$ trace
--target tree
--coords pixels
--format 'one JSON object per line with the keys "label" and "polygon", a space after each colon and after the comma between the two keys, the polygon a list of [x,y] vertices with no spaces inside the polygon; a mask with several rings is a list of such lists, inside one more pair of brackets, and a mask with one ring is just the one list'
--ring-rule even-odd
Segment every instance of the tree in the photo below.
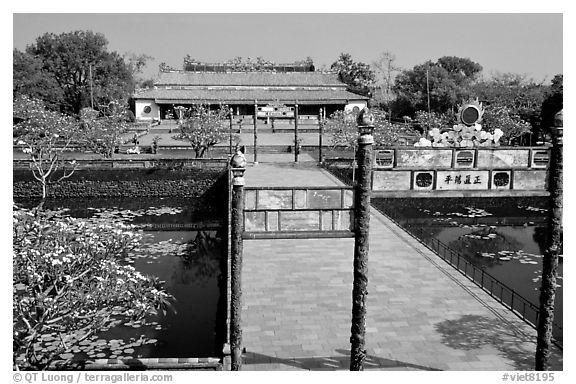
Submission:
{"label": "tree", "polygon": [[128,68],[132,74],[135,79],[137,75],[141,74],[148,61],[153,59],[153,57],[145,54],[125,53],[123,58]]}
{"label": "tree", "polygon": [[27,53],[23,53],[14,48],[13,53],[13,93],[14,97],[25,95],[31,98],[42,100],[50,109],[55,109],[63,99],[63,94],[55,80],[50,74],[44,71],[42,67],[42,61],[38,58]]}
{"label": "tree", "polygon": [[551,125],[553,127],[554,115],[563,109],[563,75],[559,74],[554,77],[551,85],[545,94],[545,98],[542,103],[541,110],[541,126],[538,133],[549,133]]}
{"label": "tree", "polygon": [[370,90],[373,88],[375,81],[375,75],[370,66],[362,62],[354,62],[350,54],[342,52],[338,59],[331,66],[331,70],[337,73],[341,81],[347,84],[350,91],[366,96],[370,94]]}
{"label": "tree", "polygon": [[105,158],[112,158],[115,151],[116,147],[122,144],[121,135],[128,130],[127,117],[127,108],[119,102],[115,101],[102,108],[102,111],[97,111],[90,108],[83,108],[80,113],[80,122],[81,130],[80,141],[85,148],[90,150],[95,153],[101,154]]}
{"label": "tree", "polygon": [[497,129],[500,129],[503,133],[502,140],[511,146],[514,141],[530,131],[530,124],[524,120],[508,106],[495,103],[487,107],[483,115],[482,122],[483,127],[489,132],[493,132]]}
{"label": "tree", "polygon": [[[326,131],[330,134],[333,146],[340,146],[357,150],[358,126],[356,120],[356,116],[353,112],[337,111],[326,120]],[[378,108],[370,109],[374,117],[374,125],[375,127],[373,135],[376,146],[389,146],[397,144],[401,135],[414,135],[418,133],[410,127],[398,124],[389,123],[386,112]]]}
{"label": "tree", "polygon": [[491,79],[478,82],[471,87],[471,93],[489,105],[494,104],[498,106],[505,106],[511,111],[522,119],[530,124],[532,133],[538,136],[541,131],[542,119],[542,106],[550,87],[544,85],[526,77],[526,75],[511,73],[496,73]]}
{"label": "tree", "polygon": [[373,62],[372,64],[375,69],[375,72],[377,83],[380,87],[381,95],[385,102],[388,110],[388,122],[391,123],[392,114],[391,110],[391,106],[393,78],[393,73],[399,71],[401,67],[397,67],[394,63],[396,59],[395,55],[387,51],[379,56],[378,60]]}
{"label": "tree", "polygon": [[339,146],[348,149],[354,149],[356,152],[357,144],[358,130],[356,120],[356,114],[350,111],[344,111],[338,110],[331,115],[326,119],[325,128],[326,133],[331,137],[333,147]]}
{"label": "tree", "polygon": [[127,257],[129,251],[138,246],[140,237],[127,226],[102,219],[78,219],[62,216],[54,212],[38,210],[32,211],[13,206],[13,351],[14,365],[20,369],[47,369],[55,359],[70,357],[70,351],[102,329],[136,319],[141,319],[147,314],[166,309],[172,297],[164,291],[158,279],[145,276],[136,271],[132,266],[119,261]]}
{"label": "tree", "polygon": [[453,120],[449,115],[432,112],[429,113],[425,111],[417,111],[415,115],[415,121],[422,131],[424,133],[433,128],[444,129],[452,126]]}
{"label": "tree", "polygon": [[[480,65],[466,58],[450,57],[443,57],[434,62],[430,61],[415,66],[410,70],[404,70],[397,76],[393,89],[397,96],[396,106],[404,106],[404,110],[398,110],[399,115],[411,115],[418,110],[442,113],[454,111],[460,101],[469,97],[470,93],[469,88],[483,68]],[[428,108],[428,96],[430,100],[430,108]]]}
{"label": "tree", "polygon": [[454,79],[457,84],[463,84],[476,77],[476,75],[482,71],[482,66],[479,64],[474,62],[467,58],[462,58],[454,56],[445,56],[437,59],[437,65],[442,68],[446,70]]}
{"label": "tree", "polygon": [[197,158],[203,157],[206,151],[228,137],[229,131],[226,124],[229,113],[229,108],[222,106],[216,110],[211,110],[209,106],[203,105],[199,105],[189,108],[182,108],[183,114],[183,118],[179,120],[179,125],[181,133],[172,138],[179,140],[188,141],[194,150]]}
{"label": "tree", "polygon": [[148,61],[154,59],[153,57],[145,54],[126,53],[122,56],[129,70],[132,75],[133,81],[133,86],[135,89],[140,88],[153,88],[154,79],[144,79],[140,77]]}
{"label": "tree", "polygon": [[[72,142],[77,136],[76,122],[68,116],[47,109],[42,101],[29,98],[25,96],[18,96],[13,103],[14,120],[18,122],[13,127],[14,143],[21,148],[23,152],[28,153],[33,165],[32,172],[35,179],[41,183],[43,200],[47,197],[47,185],[52,182],[58,182],[71,176],[76,168],[74,163],[72,169],[66,169],[66,165],[62,157],[62,153],[67,150]],[[51,180],[58,170],[62,170],[63,174],[57,180]]]}
{"label": "tree", "polygon": [[[122,57],[117,52],[108,52],[106,48],[108,42],[102,34],[89,31],[76,31],[58,35],[47,33],[37,38],[35,43],[26,47],[26,53],[33,56],[42,63],[42,72],[56,83],[62,93],[61,112],[77,114],[86,106],[106,104],[115,99],[126,99],[134,90],[133,68],[126,64]],[[26,71],[23,76],[30,75]]]}

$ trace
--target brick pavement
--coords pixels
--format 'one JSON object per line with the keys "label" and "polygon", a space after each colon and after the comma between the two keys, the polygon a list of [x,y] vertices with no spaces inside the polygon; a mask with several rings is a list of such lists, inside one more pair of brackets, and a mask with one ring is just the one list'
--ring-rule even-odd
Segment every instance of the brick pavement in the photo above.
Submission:
{"label": "brick pavement", "polygon": [[[364,368],[382,370],[533,370],[535,331],[451,267],[380,214],[374,211],[371,217],[366,347],[368,355]],[[245,240],[244,245],[243,288],[243,344],[246,349],[243,370],[347,370],[349,366],[352,280],[353,239],[277,239],[273,240]],[[338,182],[323,169],[265,165],[247,169],[246,178],[248,185],[265,185],[267,180],[278,183],[276,175],[289,169],[290,177],[281,180],[284,187],[305,181],[323,185],[333,185]],[[554,349],[553,356],[554,369],[562,370],[562,352]]]}

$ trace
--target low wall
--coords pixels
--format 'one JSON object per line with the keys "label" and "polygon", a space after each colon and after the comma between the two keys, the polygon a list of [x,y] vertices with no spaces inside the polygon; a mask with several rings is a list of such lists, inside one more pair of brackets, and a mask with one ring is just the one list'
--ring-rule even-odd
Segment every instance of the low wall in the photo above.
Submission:
{"label": "low wall", "polygon": [[296,236],[295,232],[309,232],[318,236],[333,236],[337,233],[347,236],[352,235],[353,211],[353,193],[351,187],[324,187],[294,188],[272,187],[245,187],[244,221],[245,237],[254,238],[265,234],[276,236],[292,232],[291,236]]}
{"label": "low wall", "polygon": [[[150,160],[103,160],[77,161],[77,168],[72,176],[57,183],[50,184],[48,188],[48,198],[94,198],[105,197],[112,198],[119,197],[123,198],[132,197],[181,197],[190,198],[203,196],[207,194],[218,198],[223,192],[225,197],[226,187],[219,184],[225,183],[224,176],[226,172],[226,161],[208,161],[172,159]],[[13,198],[36,198],[41,197],[41,185],[33,176],[30,162],[24,161],[15,161],[13,172]],[[52,179],[56,180],[63,174],[59,171],[55,173]]]}
{"label": "low wall", "polygon": [[[550,148],[544,147],[452,148],[436,148],[393,147],[375,149],[373,157],[372,190],[376,196],[426,196],[431,194],[438,195],[464,196],[479,195],[493,196],[546,195]],[[325,167],[345,182],[351,185],[352,171],[351,159],[326,159]]]}

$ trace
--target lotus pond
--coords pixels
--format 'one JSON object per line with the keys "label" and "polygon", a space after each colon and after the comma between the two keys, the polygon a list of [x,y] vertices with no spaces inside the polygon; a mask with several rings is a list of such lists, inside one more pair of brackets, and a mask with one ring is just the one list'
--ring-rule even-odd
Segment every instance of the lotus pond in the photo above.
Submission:
{"label": "lotus pond", "polygon": [[[548,202],[547,198],[480,198],[395,199],[376,198],[372,200],[373,205],[396,221],[411,232],[419,235],[424,240],[431,238],[438,240],[464,257],[473,264],[481,268],[534,304],[538,305],[543,256],[546,242]],[[559,261],[556,299],[555,322],[562,327],[563,320],[563,258]]]}
{"label": "lotus pond", "polygon": [[[220,357],[226,334],[225,324],[226,306],[222,299],[225,281],[222,276],[226,260],[226,228],[219,212],[201,202],[193,203],[188,199],[159,198],[155,199],[122,200],[118,199],[72,199],[47,201],[43,209],[58,210],[71,217],[96,218],[136,225],[142,236],[140,247],[128,255],[124,261],[131,264],[139,272],[157,277],[164,282],[165,290],[175,297],[174,310],[149,316],[139,322],[126,322],[119,313],[114,325],[79,343],[60,357],[75,360],[100,358],[155,357]],[[47,334],[37,348],[55,349],[59,341],[56,335]],[[17,201],[17,203],[30,208],[37,203],[32,201]]]}

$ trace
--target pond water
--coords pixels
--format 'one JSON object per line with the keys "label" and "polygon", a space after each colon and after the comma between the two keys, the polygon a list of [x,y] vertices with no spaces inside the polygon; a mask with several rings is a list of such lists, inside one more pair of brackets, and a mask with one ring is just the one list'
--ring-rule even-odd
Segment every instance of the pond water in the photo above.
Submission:
{"label": "pond water", "polygon": [[[372,202],[375,207],[387,214],[411,232],[417,234],[424,240],[431,238],[438,240],[464,257],[473,264],[481,268],[531,302],[538,306],[543,254],[545,249],[546,237],[548,202],[547,198],[499,198],[487,199],[477,198],[391,199],[375,198]],[[555,306],[555,322],[562,327],[563,321],[563,258],[559,260],[557,288]],[[562,336],[555,331],[556,336]]]}
{"label": "pond water", "polygon": [[[135,269],[145,274],[157,277],[164,282],[165,290],[175,297],[174,311],[148,316],[144,321],[115,326],[92,337],[73,349],[74,359],[96,358],[149,357],[216,357],[221,355],[226,333],[225,323],[226,309],[221,293],[224,288],[222,276],[226,259],[226,229],[220,214],[204,204],[196,202],[193,206],[190,199],[73,199],[47,201],[43,208],[61,210],[73,217],[97,217],[140,225],[143,237],[139,248],[130,255]],[[32,207],[36,202],[31,201],[15,201],[23,206]]]}

